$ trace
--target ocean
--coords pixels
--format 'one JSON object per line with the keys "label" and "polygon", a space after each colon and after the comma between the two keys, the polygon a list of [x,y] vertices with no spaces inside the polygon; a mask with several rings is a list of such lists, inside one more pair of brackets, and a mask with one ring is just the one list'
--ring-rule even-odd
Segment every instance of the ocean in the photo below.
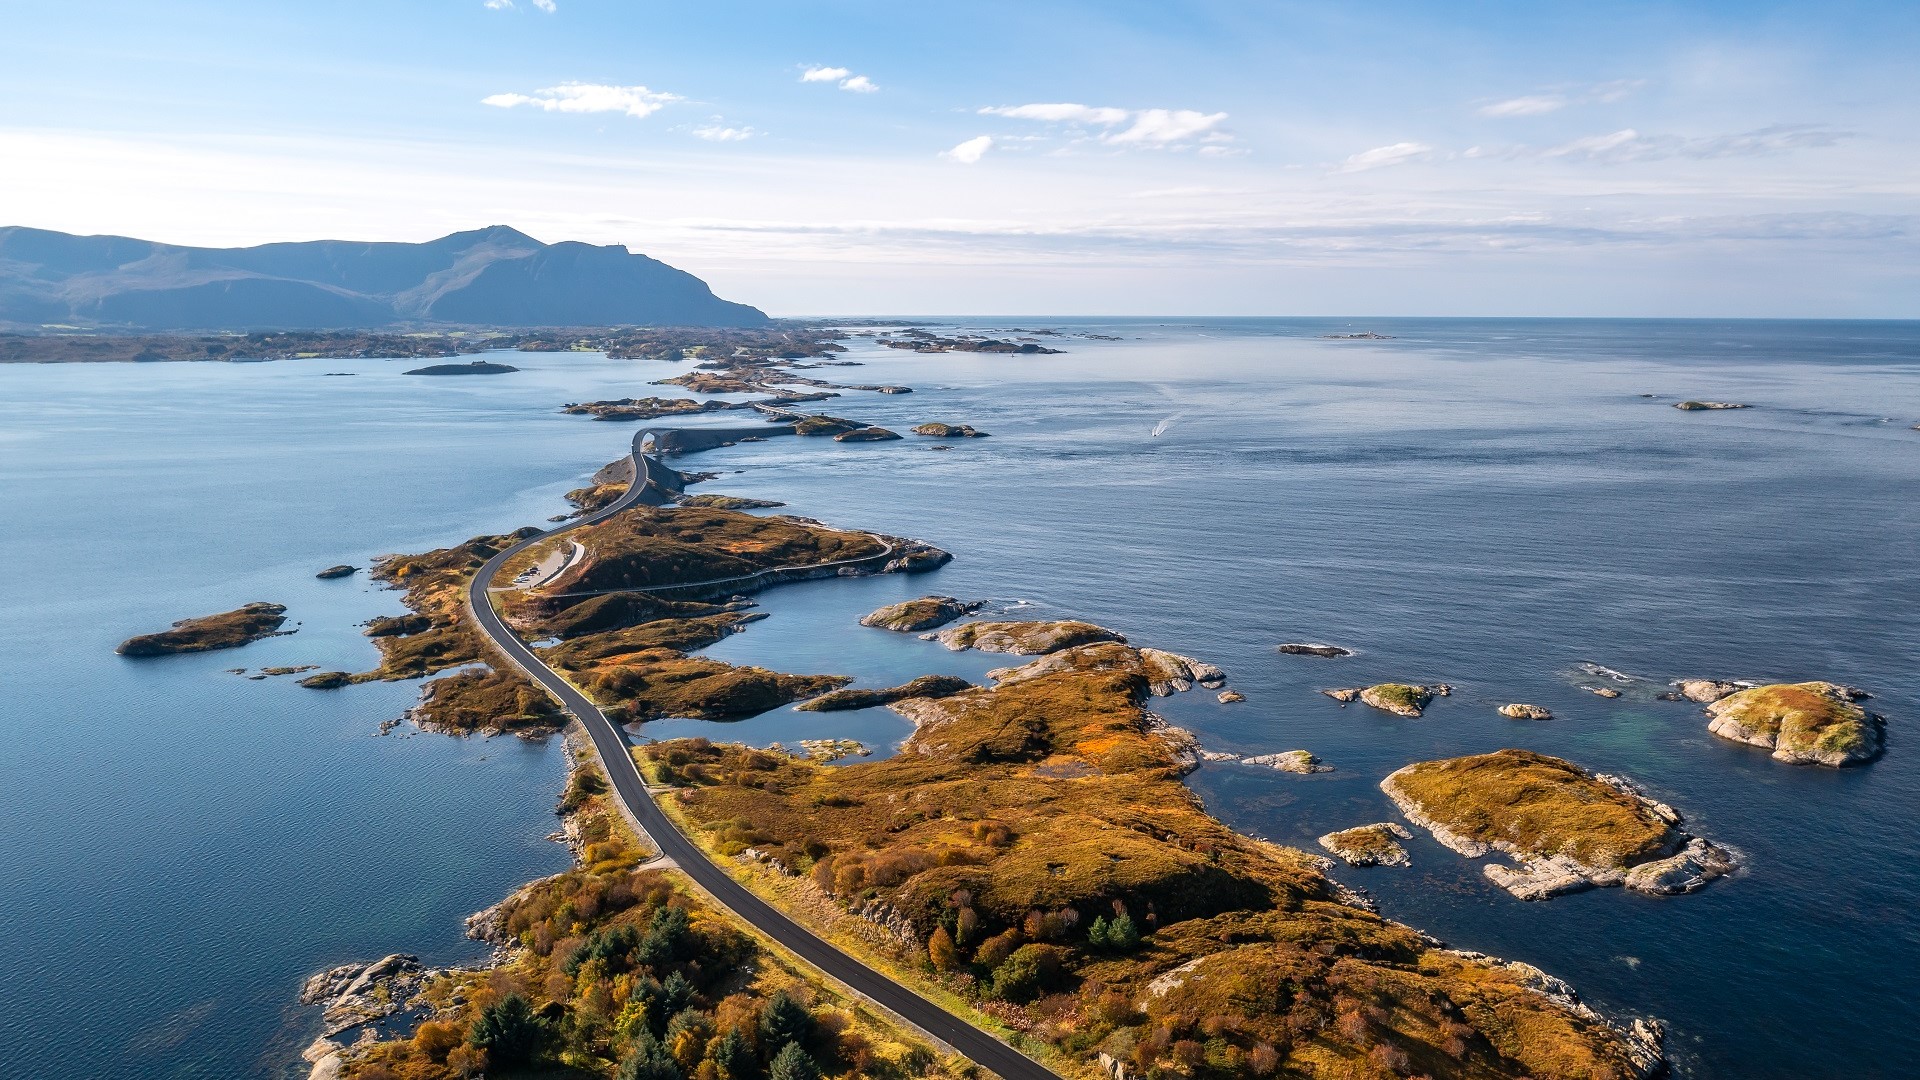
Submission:
{"label": "ocean", "polygon": [[[976,677],[1007,662],[855,625],[874,606],[937,591],[1022,617],[1082,617],[1226,668],[1245,704],[1186,693],[1153,706],[1221,751],[1312,750],[1336,770],[1306,778],[1228,763],[1203,766],[1189,781],[1215,814],[1242,831],[1309,848],[1323,831],[1397,817],[1376,784],[1406,762],[1518,745],[1633,778],[1746,865],[1698,894],[1662,900],[1605,889],[1528,905],[1487,884],[1477,865],[1418,835],[1411,868],[1336,869],[1388,914],[1462,947],[1527,961],[1569,981],[1602,1012],[1664,1019],[1680,1076],[1901,1077],[1920,1053],[1906,1005],[1920,995],[1920,778],[1905,733],[1920,717],[1920,323],[1600,320],[1032,319],[929,319],[953,330],[1042,330],[1061,355],[914,354],[849,339],[851,367],[813,375],[915,387],[907,396],[849,392],[826,409],[900,430],[928,420],[975,424],[989,439],[848,444],[789,438],[719,449],[675,462],[722,475],[696,489],[787,501],[786,512],[931,540],[957,556],[936,574],[797,583],[760,594],[769,617],[708,651],[718,658],[887,685],[936,670]],[[387,360],[0,367],[0,495],[13,600],[0,609],[0,686],[13,749],[0,758],[0,928],[12,950],[0,980],[0,1076],[225,1078],[294,1076],[314,1018],[292,1000],[308,972],[401,950],[440,965],[485,955],[460,935],[462,917],[567,861],[548,835],[563,775],[558,743],[375,732],[411,702],[415,686],[373,684],[327,693],[226,673],[281,664],[364,670],[375,656],[355,624],[401,608],[363,577],[318,582],[314,570],[539,522],[566,509],[559,496],[623,450],[632,427],[558,414],[561,402],[648,394],[682,364],[528,353],[501,377],[417,378]],[[1654,698],[1680,677],[1835,680],[1867,688],[1888,720],[1886,756],[1848,771],[1793,767],[1708,735],[1699,706]],[[136,661],[111,654],[121,638],[257,599],[286,604],[299,632],[231,651]],[[638,738],[696,733],[757,743],[842,735],[887,753],[910,729],[887,710],[807,715],[784,709],[733,724],[665,720],[638,728]],[[1389,679],[1454,685],[1417,721],[1339,704],[1316,691]],[[1356,650],[1345,660],[1280,655],[1281,641],[1326,641]],[[1550,706],[1554,720],[1516,723],[1493,711],[1510,700]],[[1593,665],[1634,677],[1611,702],[1579,689],[1607,677]],[[1684,398],[1749,402],[1746,411],[1679,412]]]}

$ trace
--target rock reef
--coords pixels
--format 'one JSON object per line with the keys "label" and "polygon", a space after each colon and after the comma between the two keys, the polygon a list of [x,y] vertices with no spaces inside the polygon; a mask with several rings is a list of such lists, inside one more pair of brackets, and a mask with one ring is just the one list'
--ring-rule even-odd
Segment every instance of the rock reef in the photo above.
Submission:
{"label": "rock reef", "polygon": [[1531,704],[1513,703],[1502,706],[1497,710],[1501,715],[1511,719],[1537,721],[1542,721],[1552,719],[1552,713],[1547,707]]}
{"label": "rock reef", "polygon": [[1416,763],[1393,772],[1379,785],[1412,823],[1428,830],[1438,842],[1472,859],[1498,851],[1515,859],[1517,866],[1490,864],[1482,869],[1489,879],[1520,899],[1537,900],[1598,886],[1623,886],[1650,894],[1669,895],[1691,891],[1733,869],[1732,855],[1683,831],[1678,812],[1645,796],[1622,777],[1591,773],[1568,761],[1524,750],[1506,749],[1494,753]]}
{"label": "rock reef", "polygon": [[1705,411],[1747,409],[1751,405],[1737,403],[1712,401],[1686,400],[1674,404],[1674,408],[1684,411]]}
{"label": "rock reef", "polygon": [[987,652],[1000,652],[1021,655],[1042,655],[1077,646],[1099,642],[1125,643],[1126,639],[1117,632],[1090,623],[1074,620],[1055,621],[986,621],[970,623],[940,631],[930,637],[950,650],[961,651],[969,648]]}
{"label": "rock reef", "polygon": [[1351,656],[1354,652],[1343,647],[1321,643],[1283,643],[1276,648],[1281,654],[1311,656],[1327,658],[1335,658]]}
{"label": "rock reef", "polygon": [[939,438],[987,438],[989,433],[978,430],[969,425],[962,424],[957,425],[935,422],[919,424],[912,429],[916,435]]}
{"label": "rock reef", "polygon": [[1319,846],[1353,866],[1410,866],[1410,856],[1398,841],[1412,838],[1411,832],[1396,822],[1380,822],[1328,833],[1317,838]]}
{"label": "rock reef", "polygon": [[284,605],[256,602],[231,611],[176,621],[169,630],[129,638],[115,649],[119,655],[131,657],[148,657],[234,648],[281,633],[280,628],[286,621]]}
{"label": "rock reef", "polygon": [[982,606],[980,602],[966,602],[953,597],[930,595],[918,599],[882,607],[859,619],[860,625],[899,632],[917,632],[936,628],[973,613]]}
{"label": "rock reef", "polygon": [[322,570],[315,574],[316,578],[326,580],[349,576],[357,572],[359,568],[348,564],[338,564]]}
{"label": "rock reef", "polygon": [[1793,764],[1813,764],[1838,768],[1871,760],[1880,753],[1882,720],[1855,703],[1867,695],[1856,689],[1829,682],[1818,681],[1793,684],[1770,684],[1737,691],[1713,701],[1706,710],[1711,719],[1708,730],[1718,737],[1770,749],[1774,759]]}

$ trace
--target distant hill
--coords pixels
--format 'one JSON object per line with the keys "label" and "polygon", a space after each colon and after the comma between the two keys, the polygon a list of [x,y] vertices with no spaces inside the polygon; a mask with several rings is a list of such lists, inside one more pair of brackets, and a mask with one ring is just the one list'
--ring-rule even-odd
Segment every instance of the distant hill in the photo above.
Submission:
{"label": "distant hill", "polygon": [[758,327],[770,321],[760,309],[716,298],[701,279],[621,246],[539,242],[510,227],[496,226],[417,244],[319,241],[221,249],[185,247],[115,236],[84,236],[20,227],[0,227],[0,324],[61,324],[154,330],[229,330],[373,328],[404,322],[499,326],[646,325]]}

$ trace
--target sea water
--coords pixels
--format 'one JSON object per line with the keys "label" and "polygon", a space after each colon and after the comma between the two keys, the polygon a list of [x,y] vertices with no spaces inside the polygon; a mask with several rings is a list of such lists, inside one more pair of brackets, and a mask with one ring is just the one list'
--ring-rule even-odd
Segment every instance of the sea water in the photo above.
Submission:
{"label": "sea water", "polygon": [[[902,430],[928,420],[975,424],[991,438],[852,444],[789,437],[690,455],[674,464],[723,474],[697,489],[786,501],[785,511],[929,540],[957,554],[943,571],[785,585],[758,597],[769,617],[707,651],[717,658],[888,685],[935,670],[976,678],[1008,661],[855,625],[873,607],[933,591],[984,601],[1013,617],[1093,619],[1148,644],[1218,662],[1249,701],[1225,706],[1198,690],[1153,705],[1216,749],[1253,753],[1308,748],[1336,768],[1311,778],[1216,763],[1189,779],[1211,810],[1242,831],[1309,848],[1320,832],[1397,817],[1377,781],[1407,762],[1518,745],[1633,778],[1747,865],[1696,895],[1661,900],[1607,889],[1528,905],[1490,886],[1474,863],[1417,836],[1411,868],[1335,869],[1398,918],[1462,947],[1527,961],[1571,982],[1602,1012],[1663,1018],[1683,1076],[1899,1076],[1920,1053],[1906,1005],[1920,995],[1920,778],[1902,733],[1920,717],[1920,326],[1902,323],[1480,320],[977,320],[947,326],[1035,337],[1062,355],[916,354],[850,338],[851,368],[812,372],[836,381],[909,384],[909,396],[850,392],[824,409]],[[223,670],[303,663],[363,670],[375,656],[353,624],[400,608],[362,577],[315,582],[313,570],[532,523],[566,509],[558,496],[623,449],[632,428],[557,414],[562,401],[644,395],[681,364],[530,353],[506,376],[424,379],[380,360],[0,368],[0,494],[13,601],[0,610],[0,682],[15,749],[0,761],[0,924],[14,951],[0,984],[0,1072],[23,1075],[248,1077],[284,1071],[314,1020],[290,1002],[303,975],[329,964],[411,950],[431,964],[475,959],[459,918],[566,860],[547,834],[562,767],[553,744],[374,732],[412,700],[409,683],[317,692]],[[1700,707],[1654,696],[1679,677],[1834,680],[1866,687],[1889,720],[1886,757],[1850,770],[1796,768],[1707,735]],[[287,603],[299,633],[230,651],[132,662],[110,654],[121,637],[256,599]],[[888,710],[816,715],[783,709],[731,725],[673,719],[638,726],[638,739],[696,733],[754,743],[851,736],[885,755],[911,730]],[[1453,684],[1418,721],[1331,701],[1317,690],[1389,680]],[[1357,651],[1337,661],[1278,654],[1281,641],[1329,641]],[[1605,678],[1587,664],[1635,676],[1611,702],[1579,689]],[[1550,706],[1552,721],[1511,722],[1493,710],[1514,700]],[[1752,403],[1747,411],[1680,412],[1686,397]]]}

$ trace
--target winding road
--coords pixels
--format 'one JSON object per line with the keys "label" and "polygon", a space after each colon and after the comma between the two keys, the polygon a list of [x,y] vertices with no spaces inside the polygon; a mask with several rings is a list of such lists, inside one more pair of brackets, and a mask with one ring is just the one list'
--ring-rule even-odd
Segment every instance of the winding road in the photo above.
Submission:
{"label": "winding road", "polygon": [[653,482],[643,444],[655,431],[647,428],[635,434],[632,445],[633,480],[623,497],[597,512],[519,542],[489,559],[468,585],[468,603],[477,626],[502,654],[554,696],[586,729],[622,806],[658,850],[719,904],[837,982],[896,1015],[1004,1080],[1057,1080],[1056,1074],[984,1031],[871,968],[806,929],[742,886],[680,831],[653,800],[633,760],[624,734],[583,693],[545,664],[508,627],[491,604],[488,585],[504,562],[533,544],[604,519],[638,504],[660,505],[669,497]]}

